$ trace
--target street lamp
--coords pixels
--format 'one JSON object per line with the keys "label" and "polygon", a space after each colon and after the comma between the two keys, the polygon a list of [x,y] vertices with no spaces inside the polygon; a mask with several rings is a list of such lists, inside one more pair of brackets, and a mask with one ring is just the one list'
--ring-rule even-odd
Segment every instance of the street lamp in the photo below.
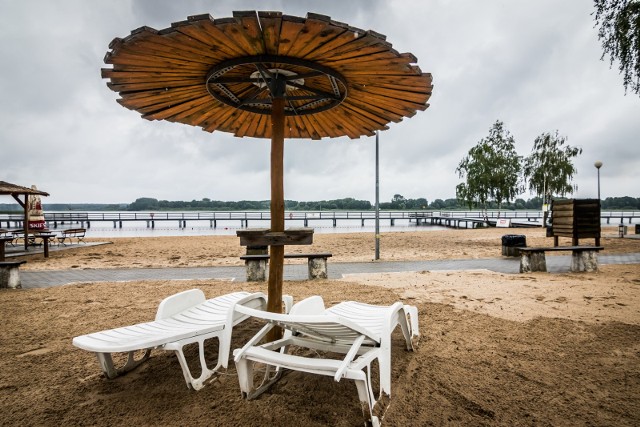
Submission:
{"label": "street lamp", "polygon": [[597,193],[599,202],[601,200],[600,191],[600,168],[602,167],[603,163],[600,161],[596,161],[594,164],[597,170],[597,181],[598,189]]}
{"label": "street lamp", "polygon": [[379,214],[379,135],[377,130],[376,133],[375,156],[375,260],[380,260],[380,249],[379,242],[380,244]]}

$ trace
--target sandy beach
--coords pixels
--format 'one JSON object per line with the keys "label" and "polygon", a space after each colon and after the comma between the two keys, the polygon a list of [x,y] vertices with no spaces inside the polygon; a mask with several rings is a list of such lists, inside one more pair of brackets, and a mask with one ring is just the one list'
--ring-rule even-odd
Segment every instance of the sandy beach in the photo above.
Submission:
{"label": "sandy beach", "polygon": [[[598,273],[565,273],[501,274],[485,270],[445,271],[351,275],[340,280],[285,282],[284,291],[298,300],[314,294],[322,295],[327,306],[348,299],[384,305],[400,300],[418,306],[422,339],[416,352],[405,352],[399,330],[394,333],[391,404],[382,424],[387,426],[428,425],[492,426],[534,425],[549,426],[640,426],[640,264],[602,265]],[[168,294],[199,287],[209,298],[236,290],[266,291],[266,283],[190,280],[111,283],[84,283],[41,289],[0,291],[0,305],[3,315],[0,396],[0,425],[177,425],[256,426],[260,425],[355,426],[363,423],[354,383],[292,372],[256,401],[242,401],[233,362],[224,376],[197,392],[187,390],[176,358],[169,352],[155,352],[144,365],[117,380],[104,379],[94,355],[71,346],[73,336],[153,319],[159,302]],[[116,238],[106,245],[53,252],[50,258],[28,257],[25,270],[242,265],[238,257],[244,252],[235,236]],[[382,235],[381,260],[479,259],[500,257],[502,234],[526,234],[528,246],[553,244],[540,229],[482,229],[391,233]],[[327,251],[333,253],[330,262],[372,262],[375,241],[369,233],[315,235],[313,246],[288,247],[287,252]],[[618,238],[615,228],[604,228],[603,253],[640,253],[640,240]],[[257,331],[258,326],[250,320],[235,328],[232,348],[238,348]]]}

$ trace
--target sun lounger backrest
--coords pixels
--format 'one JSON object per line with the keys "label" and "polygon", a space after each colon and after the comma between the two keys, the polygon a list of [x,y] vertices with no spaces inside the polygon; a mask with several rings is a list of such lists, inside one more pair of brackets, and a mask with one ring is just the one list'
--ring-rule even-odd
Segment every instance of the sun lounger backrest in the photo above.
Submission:
{"label": "sun lounger backrest", "polygon": [[184,291],[166,298],[159,305],[155,319],[156,321],[168,318],[205,301],[206,299],[204,293],[199,289],[193,289],[191,290]]}
{"label": "sun lounger backrest", "polygon": [[[341,316],[330,314],[315,314],[311,315],[295,314],[279,314],[256,310],[247,307],[237,306],[235,310],[270,323],[273,323],[295,333],[312,336],[325,341],[338,343],[343,342],[352,342],[361,335],[365,335],[365,341],[379,343],[381,339],[380,334],[366,329],[350,320]],[[301,312],[298,309],[294,310],[292,308],[292,312]],[[301,303],[297,303],[294,307],[295,308]]]}

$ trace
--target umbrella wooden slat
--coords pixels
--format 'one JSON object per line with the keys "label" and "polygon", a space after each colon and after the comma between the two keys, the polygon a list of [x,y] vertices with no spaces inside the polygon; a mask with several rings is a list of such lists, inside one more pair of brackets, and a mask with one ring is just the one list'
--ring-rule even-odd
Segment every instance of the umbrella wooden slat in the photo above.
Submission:
{"label": "umbrella wooden slat", "polygon": [[235,30],[236,38],[240,38],[244,39],[248,55],[259,55],[265,53],[263,39],[257,15],[253,10],[248,12],[234,12],[233,16],[236,22]]}
{"label": "umbrella wooden slat", "polygon": [[316,115],[303,115],[305,116],[300,116],[301,120],[307,123],[314,132],[310,133],[312,139],[318,140],[321,139],[322,135],[328,136],[330,137],[318,122]]}
{"label": "umbrella wooden slat", "polygon": [[[200,49],[211,52],[226,58],[236,57],[241,53],[234,48],[232,43],[223,36],[221,32],[216,31],[211,15],[200,15],[198,16],[192,16],[188,17],[187,21],[183,21],[172,23],[172,29],[190,39],[187,43],[193,47],[200,46]],[[216,36],[211,35],[210,32],[215,32]]]}
{"label": "umbrella wooden slat", "polygon": [[[235,44],[215,28],[214,21],[210,15],[190,16],[187,21],[172,23],[171,32],[171,37],[188,48],[196,54],[206,52],[207,56],[218,58],[218,60],[236,57],[242,54],[235,46]],[[216,33],[215,37],[210,33]]]}
{"label": "umbrella wooden slat", "polygon": [[209,18],[203,19],[197,19],[190,21],[192,26],[180,26],[175,29],[191,37],[198,38],[208,44],[211,50],[221,52],[230,57],[235,57],[244,56],[247,54],[246,50],[240,47],[233,38],[231,38],[224,32]]}
{"label": "umbrella wooden slat", "polygon": [[210,117],[207,121],[207,126],[205,129],[206,131],[211,132],[218,130],[222,130],[225,129],[221,126],[228,120],[228,118],[238,110],[227,109],[229,108],[220,109],[219,114],[214,115]]}
{"label": "umbrella wooden slat", "polygon": [[[189,112],[205,104],[211,104],[210,100],[204,98],[205,102],[203,102],[203,97],[201,96],[192,99],[174,103],[166,106],[158,106],[150,107],[148,113],[143,114],[143,118],[150,120],[160,120],[164,119],[172,121],[179,121],[180,113]],[[189,113],[184,115],[185,118],[190,115]]]}
{"label": "umbrella wooden slat", "polygon": [[[395,115],[400,119],[397,121],[401,121],[403,117],[411,117],[415,114],[415,110],[411,109],[409,105],[405,104],[401,104],[390,101],[383,98],[377,98],[371,101],[376,103],[376,107],[378,108],[388,117]],[[426,108],[425,106],[419,106],[422,108]]]}
{"label": "umbrella wooden slat", "polygon": [[345,135],[351,137],[351,132],[344,131],[340,131],[342,128],[341,124],[336,123],[332,120],[330,120],[330,112],[323,112],[316,114],[312,115],[313,119],[319,124],[322,132],[328,135],[333,138],[338,136]]}
{"label": "umbrella wooden slat", "polygon": [[141,54],[148,55],[150,61],[155,60],[162,60],[177,64],[190,64],[190,67],[194,68],[200,64],[200,67],[208,69],[211,65],[227,58],[221,55],[216,55],[208,52],[199,55],[194,52],[190,52],[186,47],[179,43],[171,43],[161,36],[157,36],[155,40],[147,40],[141,41],[135,45],[124,47],[120,49],[120,54],[139,55]]}
{"label": "umbrella wooden slat", "polygon": [[110,72],[114,75],[118,75],[122,73],[129,74],[136,74],[140,73],[145,74],[161,74],[172,75],[177,74],[187,76],[202,76],[202,71],[197,69],[192,70],[176,68],[172,69],[169,69],[165,67],[155,67],[143,66],[143,67],[131,65],[123,66],[119,64],[114,64],[112,69],[102,68],[101,73],[103,78],[110,78]]}
{"label": "umbrella wooden slat", "polygon": [[230,109],[226,108],[221,110],[220,114],[210,117],[209,121],[209,125],[210,131],[216,130],[220,130],[224,131],[224,124],[228,122],[229,118],[237,116],[239,110],[235,109]]}
{"label": "umbrella wooden slat", "polygon": [[[411,68],[411,62],[405,58],[396,58],[386,57],[386,55],[378,54],[380,55],[374,55],[362,57],[358,59],[359,64],[354,64],[347,60],[329,63],[334,67],[341,70],[341,72],[362,71],[382,69],[388,69],[390,68],[395,70],[389,74],[396,74],[396,69],[404,74],[412,75],[414,74]],[[360,68],[356,67],[361,64]]]}
{"label": "umbrella wooden slat", "polygon": [[128,92],[150,91],[159,90],[164,90],[166,91],[178,89],[192,88],[197,89],[202,89],[203,85],[199,82],[191,82],[185,81],[180,84],[176,82],[171,85],[167,84],[161,85],[152,82],[150,83],[133,83],[117,84],[109,83],[108,87],[115,91],[127,93]]}
{"label": "umbrella wooden slat", "polygon": [[336,133],[336,137],[342,134],[346,134],[350,139],[358,139],[362,134],[369,135],[374,133],[370,130],[366,130],[362,123],[356,123],[356,121],[344,120],[340,120],[341,118],[339,112],[344,110],[333,109],[319,114],[319,118],[323,116],[326,121],[331,124]]}
{"label": "umbrella wooden slat", "polygon": [[412,91],[421,90],[432,91],[432,77],[430,74],[426,73],[427,74],[403,76],[401,80],[396,76],[376,76],[375,82],[372,82],[371,78],[365,75],[352,75],[349,80],[352,85],[371,85],[387,87],[394,87]]}
{"label": "umbrella wooden slat", "polygon": [[360,91],[368,96],[364,97],[371,100],[378,105],[385,108],[397,111],[398,106],[408,112],[411,110],[425,110],[427,107],[426,102],[430,95],[418,96],[416,101],[409,99],[408,93],[405,93],[405,99],[394,98],[393,96],[398,94],[398,92],[394,92],[384,89],[376,88],[373,91],[370,86],[363,88],[354,87],[354,91]]}
{"label": "umbrella wooden slat", "polygon": [[324,40],[311,52],[306,55],[305,59],[312,60],[316,60],[320,58],[325,58],[328,56],[333,56],[333,51],[337,52],[339,49],[346,50],[346,47],[356,39],[364,34],[364,31],[354,28],[348,27],[346,28],[342,28],[341,32],[336,32],[333,38],[328,38]]}
{"label": "umbrella wooden slat", "polygon": [[296,121],[296,116],[288,116],[285,122],[285,130],[287,134],[287,138],[292,138],[296,139],[303,138],[302,129],[298,126],[300,126],[298,121]]}
{"label": "umbrella wooden slat", "polygon": [[193,96],[189,98],[185,98],[178,100],[172,100],[161,103],[149,105],[141,108],[139,107],[136,109],[145,117],[154,114],[162,112],[179,105],[184,105],[199,100],[203,102],[208,102],[211,100],[206,100],[206,97],[203,101],[201,96]]}
{"label": "umbrella wooden slat", "polygon": [[150,81],[154,79],[161,79],[172,80],[189,78],[203,82],[202,73],[198,73],[186,74],[178,72],[162,71],[119,71],[106,69],[102,74],[102,78],[109,78],[111,81],[120,83],[123,82],[127,82]]}
{"label": "umbrella wooden slat", "polygon": [[196,49],[193,49],[178,40],[180,38],[189,39],[178,32],[174,31],[167,34],[160,34],[150,33],[145,36],[141,33],[133,36],[134,43],[127,43],[122,39],[115,39],[111,43],[113,47],[111,55],[116,57],[127,54],[146,57],[150,60],[161,58],[174,61],[179,60],[186,64],[191,64],[191,66],[201,63],[206,66],[225,58],[211,51],[198,53]]}
{"label": "umbrella wooden slat", "polygon": [[328,66],[336,69],[342,67],[347,68],[362,62],[368,67],[370,67],[370,63],[383,60],[387,60],[400,59],[404,62],[408,62],[403,58],[399,58],[379,44],[377,44],[346,53],[342,55],[333,56],[322,63]]}
{"label": "umbrella wooden slat", "polygon": [[208,105],[206,103],[199,109],[193,109],[189,115],[185,117],[182,123],[189,124],[193,126],[199,127],[203,128],[206,120],[213,116],[215,111],[221,107],[221,103],[215,99],[211,99]]}
{"label": "umbrella wooden slat", "polygon": [[286,55],[291,57],[304,58],[304,55],[317,47],[318,40],[322,37],[321,34],[327,27],[327,22],[321,21],[317,19],[307,19],[297,36],[294,43],[292,43]]}
{"label": "umbrella wooden slat", "polygon": [[383,39],[377,37],[370,32],[365,32],[359,37],[355,38],[351,41],[332,50],[330,55],[322,54],[321,50],[317,53],[310,54],[306,59],[316,61],[323,61],[338,60],[346,58],[352,58],[360,56],[364,51],[371,54],[388,51],[392,54],[394,54],[394,50],[390,49],[390,45]]}
{"label": "umbrella wooden slat", "polygon": [[259,123],[259,117],[255,117],[255,115],[254,115],[249,122],[250,122],[247,130],[246,136],[256,135],[257,134],[257,130]]}
{"label": "umbrella wooden slat", "polygon": [[266,54],[273,55],[277,55],[279,51],[280,35],[282,23],[282,14],[278,12],[259,12],[259,18],[263,36],[265,51]]}
{"label": "umbrella wooden slat", "polygon": [[173,87],[171,86],[181,87],[185,86],[185,82],[189,84],[198,84],[202,87],[204,83],[201,76],[183,77],[182,78],[173,76],[159,76],[155,77],[151,76],[125,77],[112,77],[110,83],[123,86],[128,84],[133,86],[141,84],[150,85],[155,84],[155,87]]}
{"label": "umbrella wooden slat", "polygon": [[226,54],[219,49],[213,49],[186,35],[172,28],[170,32],[160,34],[141,41],[134,46],[137,51],[149,49],[147,51],[155,55],[167,56],[211,64],[232,57],[232,52]]}
{"label": "umbrella wooden slat", "polygon": [[271,117],[266,115],[259,115],[257,119],[258,119],[258,121],[256,131],[260,134],[269,135],[265,137],[267,138],[271,138],[272,134],[272,132]]}
{"label": "umbrella wooden slat", "polygon": [[357,86],[353,86],[359,90],[369,93],[374,94],[379,97],[391,98],[400,102],[404,103],[406,102],[420,104],[424,105],[430,96],[430,92],[418,92],[404,91],[393,89],[391,89],[375,85],[370,85],[365,87]]}
{"label": "umbrella wooden slat", "polygon": [[121,93],[121,99],[127,102],[141,107],[157,103],[161,103],[176,98],[190,97],[194,94],[201,94],[203,89],[201,85],[201,87],[190,86],[192,87],[178,88],[172,88],[170,91],[163,88],[152,90],[137,92],[125,92]]}
{"label": "umbrella wooden slat", "polygon": [[291,49],[297,42],[297,38],[301,33],[305,27],[305,20],[298,17],[287,15],[283,15],[281,24],[279,42],[278,51],[278,55],[285,56],[290,56],[289,54]]}
{"label": "umbrella wooden slat", "polygon": [[354,109],[350,104],[345,104],[339,113],[352,118],[351,120],[355,121],[359,121],[366,125],[369,129],[376,130],[384,130],[389,129],[387,125],[388,121],[381,117],[364,110],[360,109]]}
{"label": "umbrella wooden slat", "polygon": [[241,138],[247,136],[253,120],[254,120],[253,114],[249,112],[244,111],[242,115],[238,119],[241,123],[235,134],[236,136]]}
{"label": "umbrella wooden slat", "polygon": [[201,99],[200,102],[193,102],[188,110],[186,110],[172,117],[171,120],[176,122],[189,124],[193,126],[197,126],[196,122],[196,118],[204,114],[213,108],[214,104],[213,100],[207,100]]}
{"label": "umbrella wooden slat", "polygon": [[357,98],[351,97],[342,104],[352,104],[352,108],[365,110],[377,115],[385,118],[389,121],[392,121],[396,123],[401,122],[404,116],[402,112],[399,113],[394,111],[390,111],[379,106]]}
{"label": "umbrella wooden slat", "polygon": [[206,64],[200,63],[194,63],[184,60],[180,60],[173,58],[138,55],[132,52],[123,52],[116,55],[108,55],[105,59],[105,63],[110,64],[126,66],[134,66],[165,69],[166,70],[178,70],[183,68],[190,71],[206,72]]}
{"label": "umbrella wooden slat", "polygon": [[153,120],[161,120],[178,121],[173,119],[176,115],[185,111],[189,111],[201,104],[199,99],[193,99],[193,100],[184,102],[176,103],[170,106],[165,107],[161,108],[149,108],[149,112],[142,115],[142,119]]}
{"label": "umbrella wooden slat", "polygon": [[319,140],[320,136],[319,131],[316,129],[315,124],[309,118],[313,116],[303,115],[305,116],[296,116],[294,122],[299,130],[299,133],[302,135],[313,140]]}

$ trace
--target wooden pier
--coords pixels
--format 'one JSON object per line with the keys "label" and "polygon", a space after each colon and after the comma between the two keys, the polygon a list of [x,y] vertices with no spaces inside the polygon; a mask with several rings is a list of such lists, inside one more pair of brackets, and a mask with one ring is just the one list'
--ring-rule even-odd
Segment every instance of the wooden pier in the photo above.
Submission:
{"label": "wooden pier", "polygon": [[[208,224],[210,228],[217,228],[222,223],[236,222],[241,228],[264,226],[264,221],[270,221],[270,213],[266,211],[190,211],[169,212],[45,212],[45,221],[50,229],[68,228],[70,224],[76,224],[90,229],[92,223],[112,223],[114,228],[122,228],[124,223],[133,222],[143,223],[149,228],[154,228],[158,224],[166,225],[172,223],[179,228],[186,228],[187,224],[202,223]],[[381,223],[393,226],[399,221],[420,226],[439,226],[455,228],[475,228],[487,225],[482,211],[380,211],[379,218]],[[375,211],[291,211],[285,213],[285,220],[290,227],[309,227],[320,221],[330,221],[334,228],[340,223],[357,223],[364,227],[365,223],[372,224],[375,220]],[[541,227],[542,211],[488,211],[488,226],[495,226],[499,219],[508,220],[510,227]],[[613,220],[620,224],[627,222],[631,224],[640,222],[640,211],[629,211],[623,212],[607,211],[601,213],[601,219],[608,224]],[[17,228],[22,226],[23,214],[0,214],[0,228]]]}

